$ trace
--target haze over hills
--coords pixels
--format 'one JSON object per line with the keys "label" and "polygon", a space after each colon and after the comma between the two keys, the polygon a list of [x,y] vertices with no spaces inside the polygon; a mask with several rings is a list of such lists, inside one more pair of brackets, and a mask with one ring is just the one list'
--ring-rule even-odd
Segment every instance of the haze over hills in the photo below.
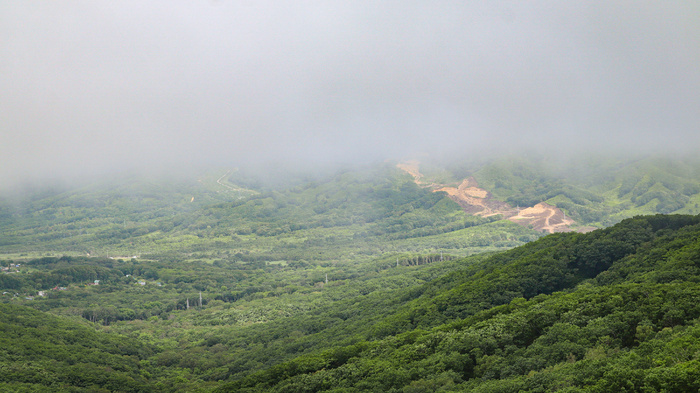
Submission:
{"label": "haze over hills", "polygon": [[[440,4],[352,3],[332,1],[323,5],[302,3],[286,4],[227,1],[174,4],[161,0],[143,4],[40,4],[8,3],[0,5],[1,59],[0,78],[0,191],[27,181],[46,182],[56,179],[82,180],[86,176],[109,177],[125,169],[143,171],[209,166],[232,167],[273,162],[283,165],[321,166],[413,157],[422,152],[456,157],[519,153],[535,148],[541,155],[565,157],[574,154],[694,153],[700,143],[700,101],[697,93],[700,89],[700,28],[696,22],[697,6],[694,2],[648,2],[630,7],[608,2],[541,2],[531,3],[445,2]],[[480,188],[492,189],[479,180]]]}
{"label": "haze over hills", "polygon": [[696,2],[517,2],[275,1],[121,2],[94,0],[87,2],[0,2],[0,392],[545,392],[683,392],[700,390],[699,303],[700,261],[700,94],[700,11]]}
{"label": "haze over hills", "polygon": [[[1,207],[3,239],[0,249],[5,254],[56,252],[113,256],[136,255],[168,252],[217,254],[224,249],[271,261],[308,258],[290,247],[303,245],[307,249],[331,242],[356,255],[362,249],[402,252],[440,252],[458,255],[517,246],[547,233],[572,230],[583,231],[608,226],[633,215],[663,213],[700,213],[699,163],[694,159],[672,159],[651,156],[625,159],[600,159],[597,165],[584,164],[586,157],[565,163],[521,156],[461,163],[386,163],[340,169],[324,173],[298,172],[268,176],[248,169],[204,171],[145,177],[137,175],[87,184],[80,188],[46,189],[17,198],[5,197]],[[582,174],[581,167],[591,168]]]}
{"label": "haze over hills", "polygon": [[245,254],[247,258],[275,261],[280,260],[317,259],[318,252],[325,255],[328,244],[338,244],[334,259],[345,258],[347,252],[356,255],[373,255],[391,250],[395,252],[454,252],[462,254],[511,247],[539,237],[534,232],[466,214],[444,195],[431,193],[416,186],[409,178],[387,163],[364,168],[340,170],[326,174],[283,178],[272,181],[268,176],[250,175],[243,171],[217,171],[175,181],[168,178],[143,180],[133,177],[110,183],[99,183],[76,190],[38,193],[14,202],[8,199],[3,206],[4,251],[17,253],[59,251],[73,255],[85,254],[115,256],[150,254],[168,252],[183,254],[204,253],[209,258],[224,252]]}

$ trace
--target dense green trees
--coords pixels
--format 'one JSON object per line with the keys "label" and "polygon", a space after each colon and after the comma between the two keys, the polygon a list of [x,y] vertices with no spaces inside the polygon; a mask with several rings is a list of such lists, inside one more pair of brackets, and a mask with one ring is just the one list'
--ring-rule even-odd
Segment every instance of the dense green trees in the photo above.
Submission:
{"label": "dense green trees", "polygon": [[[170,260],[155,261],[65,257],[26,261],[32,272],[12,275],[22,287],[57,274],[74,279],[67,290],[55,292],[30,302],[7,296],[3,300],[23,304],[0,304],[2,389],[156,391],[182,390],[259,391],[542,391],[558,389],[604,391],[612,389],[684,391],[697,389],[700,289],[700,216],[647,216],[626,220],[614,227],[585,234],[555,234],[506,252],[457,260],[449,256],[388,255],[366,264],[259,264],[222,260],[211,263]],[[99,286],[80,286],[95,273],[105,277]],[[31,310],[28,306],[67,315],[61,318]],[[198,302],[200,289],[204,295],[202,308]],[[85,326],[105,326],[103,332]]]}
{"label": "dense green trees", "polygon": [[97,388],[113,391],[136,392],[153,391],[153,387],[146,376],[152,371],[143,360],[155,353],[155,347],[123,337],[98,332],[86,326],[24,307],[0,303],[0,387],[2,391],[21,391],[25,389],[43,391],[93,391]]}
{"label": "dense green trees", "polygon": [[[615,389],[631,391],[693,391],[698,389],[699,361],[697,348],[699,329],[700,307],[695,300],[700,296],[698,271],[668,283],[658,283],[657,276],[648,273],[678,265],[682,258],[687,265],[695,265],[700,231],[700,218],[686,216],[656,217],[630,219],[610,229],[584,235],[566,235],[550,236],[537,242],[478,262],[479,268],[453,273],[424,286],[421,295],[409,303],[409,311],[388,318],[386,326],[397,327],[380,335],[383,340],[367,341],[299,358],[225,385],[220,391],[366,391],[544,391],[568,387],[572,390],[610,391]],[[542,266],[553,275],[567,276],[545,262],[548,258],[552,261],[560,258],[559,270],[571,270],[570,281],[548,282],[534,266]],[[624,270],[628,275],[614,283],[604,273]],[[534,278],[535,291],[527,293],[528,277]],[[446,313],[445,324],[430,323]],[[502,297],[488,297],[491,288]],[[421,325],[433,329],[425,330],[413,328]],[[337,360],[337,353],[348,355]]]}
{"label": "dense green trees", "polygon": [[[166,254],[188,259],[194,252],[206,259],[229,259],[232,254],[245,261],[326,261],[336,259],[358,259],[358,255],[376,256],[389,248],[393,251],[440,251],[463,255],[513,247],[537,237],[535,232],[512,226],[498,226],[499,242],[492,241],[491,235],[497,227],[476,231],[496,220],[468,216],[447,196],[417,186],[411,177],[388,164],[318,176],[313,181],[287,180],[293,184],[257,185],[260,189],[243,193],[234,192],[210,179],[199,183],[142,181],[127,179],[116,185],[93,185],[81,191],[61,190],[20,201],[0,200],[0,208],[12,213],[12,220],[0,221],[0,252],[25,254],[34,258],[47,251],[75,255],[147,256],[159,260]],[[440,236],[472,228],[471,241],[458,243]],[[229,176],[231,181],[250,182],[242,173]],[[421,239],[421,248],[416,250],[414,239]]]}
{"label": "dense green trees", "polygon": [[[700,279],[700,217],[672,215],[637,217],[588,234],[567,233],[544,236],[505,220],[468,216],[446,196],[417,186],[410,177],[387,164],[362,171],[342,171],[308,179],[287,179],[284,184],[258,183],[242,174],[227,178],[241,190],[222,193],[216,177],[163,190],[158,183],[125,182],[122,186],[46,193],[12,205],[0,204],[0,251],[15,253],[4,257],[4,264],[21,263],[20,271],[0,275],[0,345],[0,390],[25,391],[357,391],[419,392],[424,391],[689,391],[698,390],[698,283]],[[617,221],[634,212],[652,212],[679,200],[686,209],[697,198],[691,171],[657,162],[646,163],[649,174],[622,183],[627,166],[612,170],[604,182],[594,172],[573,183],[565,174],[541,174],[542,166],[523,164],[513,173],[504,162],[462,174],[479,176],[480,185],[513,202],[547,200],[598,223]],[[450,180],[451,173],[433,168],[436,175]],[[71,256],[48,257],[66,249]],[[119,259],[95,257],[109,253]]]}

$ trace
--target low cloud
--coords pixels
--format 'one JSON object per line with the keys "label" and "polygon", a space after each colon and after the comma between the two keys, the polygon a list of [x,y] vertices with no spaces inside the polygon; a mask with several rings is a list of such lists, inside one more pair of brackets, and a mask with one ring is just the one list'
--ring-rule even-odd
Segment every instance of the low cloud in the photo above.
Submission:
{"label": "low cloud", "polygon": [[700,6],[693,2],[457,2],[288,2],[219,0],[196,2],[5,2],[0,9],[0,187],[26,179],[106,174],[122,170],[202,165],[240,165],[246,162],[301,162],[317,164],[399,158],[424,152],[436,154],[467,154],[486,151],[507,152],[533,148],[558,152],[638,150],[673,151],[696,148],[700,139],[700,25],[696,21]]}

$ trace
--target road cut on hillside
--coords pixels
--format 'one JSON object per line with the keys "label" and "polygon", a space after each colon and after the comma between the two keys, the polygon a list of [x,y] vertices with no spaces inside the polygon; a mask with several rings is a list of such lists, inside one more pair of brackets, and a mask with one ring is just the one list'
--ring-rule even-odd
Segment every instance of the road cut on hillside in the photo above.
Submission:
{"label": "road cut on hillside", "polygon": [[515,223],[543,232],[551,233],[560,232],[571,232],[576,222],[555,206],[542,202],[532,207],[521,208],[512,206],[505,202],[495,199],[490,192],[480,187],[472,176],[463,180],[457,187],[442,185],[424,181],[425,177],[419,172],[420,164],[416,159],[397,164],[397,167],[411,175],[418,186],[430,189],[434,192],[444,192],[453,200],[461,206],[466,213],[486,217],[498,215]]}

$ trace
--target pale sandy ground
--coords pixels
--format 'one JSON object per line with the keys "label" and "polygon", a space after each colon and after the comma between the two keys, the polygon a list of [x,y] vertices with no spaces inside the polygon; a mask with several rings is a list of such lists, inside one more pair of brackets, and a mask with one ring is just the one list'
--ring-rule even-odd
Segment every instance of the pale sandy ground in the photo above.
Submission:
{"label": "pale sandy ground", "polygon": [[419,168],[420,162],[413,160],[409,160],[411,161],[406,161],[402,163],[397,164],[397,167],[411,175],[414,179],[416,183],[420,185],[420,180],[423,175],[419,172]]}
{"label": "pale sandy ground", "polygon": [[443,187],[434,189],[435,192],[442,191],[446,193],[469,213],[486,217],[498,214],[504,214],[509,207],[505,204],[492,198],[491,194],[486,190],[479,188],[475,180],[471,177],[464,180],[457,188],[453,187]]}
{"label": "pale sandy ground", "polygon": [[493,198],[489,191],[479,188],[475,179],[471,177],[463,180],[457,188],[433,184],[427,185],[422,181],[423,177],[419,170],[420,164],[416,159],[397,164],[397,167],[409,173],[418,185],[431,188],[435,192],[443,191],[447,193],[449,197],[459,204],[467,213],[486,217],[500,214],[505,218],[515,223],[525,226],[530,226],[536,230],[550,233],[559,232],[568,232],[574,230],[570,227],[576,224],[574,220],[568,217],[558,208],[543,202],[531,207],[522,209],[514,208],[506,203]]}
{"label": "pale sandy ground", "polygon": [[507,218],[516,223],[520,223],[521,219],[526,221],[528,225],[533,225],[534,229],[551,233],[558,232],[567,232],[572,230],[570,227],[575,224],[574,220],[566,216],[561,210],[556,207],[543,202],[529,208],[521,209],[517,215]]}

